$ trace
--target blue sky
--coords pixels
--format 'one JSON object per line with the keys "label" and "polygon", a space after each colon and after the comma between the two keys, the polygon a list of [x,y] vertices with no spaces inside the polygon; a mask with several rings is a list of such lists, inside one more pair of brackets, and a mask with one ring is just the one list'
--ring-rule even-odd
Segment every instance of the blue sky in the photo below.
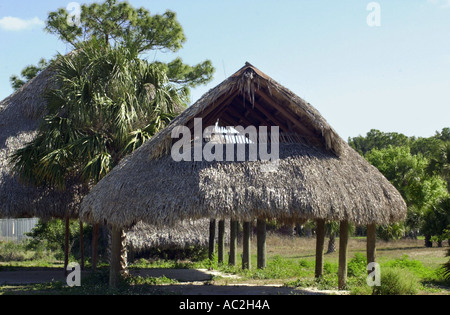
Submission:
{"label": "blue sky", "polygon": [[[278,0],[130,0],[134,7],[144,6],[153,13],[162,13],[168,9],[175,11],[187,37],[185,47],[175,54],[152,53],[147,56],[151,60],[170,60],[179,55],[186,63],[195,64],[209,58],[217,70],[210,84],[195,89],[192,93],[192,102],[234,73],[248,61],[316,107],[344,139],[365,134],[373,128],[388,132],[400,132],[410,136],[428,137],[444,127],[450,127],[450,0],[395,0],[375,1],[379,6],[380,12],[366,10],[371,1],[361,0]],[[60,0],[0,0],[0,100],[12,93],[9,81],[10,74],[18,74],[27,64],[36,64],[41,57],[50,58],[58,52],[65,53],[71,49],[52,35],[45,33],[43,29],[48,12],[67,6],[72,1]],[[370,27],[367,22],[368,15],[379,13],[381,25]],[[94,1],[79,1],[80,5]]]}

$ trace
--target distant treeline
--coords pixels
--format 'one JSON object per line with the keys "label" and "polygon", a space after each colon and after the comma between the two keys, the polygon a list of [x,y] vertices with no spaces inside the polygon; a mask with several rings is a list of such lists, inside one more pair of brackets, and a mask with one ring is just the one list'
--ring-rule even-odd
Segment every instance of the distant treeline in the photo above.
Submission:
{"label": "distant treeline", "polygon": [[360,136],[348,139],[349,145],[357,151],[373,165],[399,190],[408,206],[408,214],[405,222],[379,228],[385,229],[386,238],[395,238],[403,236],[417,237],[424,234],[426,246],[431,246],[434,240],[440,247],[443,240],[450,239],[450,197],[449,193],[450,183],[450,128],[443,128],[441,132],[437,131],[435,135],[427,138],[419,137],[409,137],[400,133],[390,132],[383,132],[373,129],[364,136]]}

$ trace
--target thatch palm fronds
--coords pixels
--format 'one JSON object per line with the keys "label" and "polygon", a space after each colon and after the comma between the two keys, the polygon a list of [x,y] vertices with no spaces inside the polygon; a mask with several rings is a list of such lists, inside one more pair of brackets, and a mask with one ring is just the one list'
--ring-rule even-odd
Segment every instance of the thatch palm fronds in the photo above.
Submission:
{"label": "thatch palm fronds", "polygon": [[[308,219],[323,219],[333,221],[347,220],[359,224],[384,224],[404,219],[406,214],[406,206],[401,196],[385,177],[345,143],[329,125],[316,109],[296,95],[247,63],[242,69],[203,96],[199,101],[186,110],[153,138],[120,163],[115,169],[98,183],[83,201],[81,208],[81,218],[89,222],[107,222],[117,227],[131,226],[139,221],[159,225],[175,225],[178,221],[206,218],[230,218],[245,221],[257,218],[275,218],[286,221],[302,221]],[[264,172],[262,166],[265,162],[260,159],[256,161],[200,162],[175,162],[170,155],[173,142],[171,135],[176,126],[186,126],[192,130],[195,118],[203,118],[203,127],[213,125],[218,121],[220,126],[279,126],[284,136],[280,138],[279,163],[275,172]]]}
{"label": "thatch palm fronds", "polygon": [[181,222],[174,228],[157,228],[154,226],[139,222],[129,230],[127,232],[127,242],[130,247],[137,251],[144,251],[153,248],[157,248],[160,250],[178,248],[185,248],[191,246],[207,246],[208,242],[209,224],[209,218],[197,221],[189,220]]}
{"label": "thatch palm fronds", "polygon": [[26,180],[36,185],[44,185],[65,189],[67,181],[72,178],[88,184],[97,182],[102,178],[127,154],[141,145],[162,127],[166,125],[182,105],[184,97],[169,83],[166,75],[158,66],[139,59],[136,53],[123,46],[111,47],[96,40],[92,40],[82,44],[71,54],[64,56],[60,55],[55,63],[55,81],[58,88],[48,91],[47,96],[48,104],[47,108],[48,112],[44,118],[37,135],[27,146],[18,150],[12,158],[16,172]]}

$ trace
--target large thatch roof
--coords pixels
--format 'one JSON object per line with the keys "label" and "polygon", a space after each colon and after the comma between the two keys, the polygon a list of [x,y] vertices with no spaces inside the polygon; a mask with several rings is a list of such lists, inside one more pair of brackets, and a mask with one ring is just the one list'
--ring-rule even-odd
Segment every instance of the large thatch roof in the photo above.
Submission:
{"label": "large thatch roof", "polygon": [[35,188],[20,181],[18,177],[12,171],[9,158],[16,150],[23,147],[36,136],[38,128],[46,109],[46,102],[44,96],[44,92],[52,83],[53,72],[51,67],[48,67],[10,96],[0,102],[0,217],[30,217],[35,216],[43,218],[70,216],[74,218],[78,215],[77,211],[81,198],[82,187],[78,185],[73,185],[64,192]]}
{"label": "large thatch roof", "polygon": [[[130,226],[139,221],[162,225],[172,225],[181,220],[207,218],[230,218],[248,220],[259,217],[274,218],[290,221],[319,218],[330,220],[347,220],[360,224],[378,223],[383,224],[405,219],[406,206],[400,194],[376,168],[372,166],[342,140],[315,108],[248,63],[242,69],[203,96],[199,101],[185,111],[166,128],[121,163],[92,189],[89,195],[84,198],[80,211],[82,219],[89,222],[104,222],[123,227]],[[203,128],[218,122],[223,126],[279,126],[282,133],[279,146],[280,158],[276,171],[268,172],[263,170],[264,161],[224,162],[175,162],[170,155],[173,141],[170,134],[176,126],[185,126],[194,129],[194,118],[203,118]]]}

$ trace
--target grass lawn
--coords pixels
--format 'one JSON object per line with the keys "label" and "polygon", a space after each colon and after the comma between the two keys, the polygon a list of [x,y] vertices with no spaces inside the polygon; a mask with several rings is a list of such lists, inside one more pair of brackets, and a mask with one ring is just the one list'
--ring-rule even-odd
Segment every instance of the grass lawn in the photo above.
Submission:
{"label": "grass lawn", "polygon": [[[220,265],[215,261],[203,260],[195,262],[189,261],[167,261],[142,259],[130,264],[130,268],[199,268],[216,270],[237,275],[238,277],[232,278],[217,276],[207,284],[222,285],[238,284],[263,285],[283,285],[287,287],[313,287],[324,290],[337,290],[338,252],[324,255],[324,277],[319,280],[314,279],[315,255],[315,238],[286,237],[275,234],[268,234],[267,241],[267,268],[263,270],[256,269],[256,236],[252,241],[252,268],[248,270],[241,270],[239,262],[237,267],[231,267],[226,264]],[[449,257],[445,256],[448,249],[446,242],[443,248],[425,248],[423,240],[403,240],[387,242],[377,240],[377,261],[380,265],[382,277],[384,272],[386,278],[382,281],[388,282],[398,275],[412,282],[414,287],[413,294],[450,294],[450,283],[444,280],[440,271],[441,265],[448,261]],[[132,278],[127,280],[119,291],[111,291],[107,288],[108,270],[106,266],[102,271],[92,276],[83,283],[83,288],[69,288],[61,283],[17,286],[0,286],[0,294],[103,294],[107,293],[126,294],[151,294],[155,289],[155,285],[172,284],[174,280],[168,279],[150,279]],[[356,237],[349,240],[348,251],[348,290],[353,294],[371,294],[372,290],[366,283],[367,275],[365,257],[366,242],[364,238]],[[50,268],[58,267],[62,269],[62,263],[54,260],[50,261],[26,259],[20,261],[0,262],[0,270],[18,270],[31,267]],[[238,247],[238,253],[242,253],[242,248]],[[225,262],[229,261],[226,256]]]}
{"label": "grass lawn", "polygon": [[[263,271],[256,270],[256,238],[252,244],[252,257],[253,269],[249,271],[243,271],[238,268],[230,268],[226,266],[212,266],[218,269],[238,274],[243,279],[218,279],[217,283],[235,283],[243,280],[250,282],[262,284],[281,283],[290,286],[313,286],[324,289],[337,289],[338,251],[324,255],[324,278],[320,281],[314,280],[315,254],[315,238],[294,238],[275,235],[269,235],[267,239],[267,268]],[[450,294],[450,283],[443,280],[440,271],[441,265],[450,260],[446,255],[448,247],[436,248],[425,248],[423,240],[403,240],[386,242],[377,239],[377,261],[380,265],[381,271],[385,268],[395,268],[405,269],[412,273],[418,282],[418,294]],[[349,290],[356,289],[355,293],[360,292],[359,287],[368,287],[366,283],[366,262],[361,262],[366,253],[366,243],[365,238],[356,237],[349,240],[348,249],[349,274],[348,281]],[[336,245],[340,244],[337,238]]]}

